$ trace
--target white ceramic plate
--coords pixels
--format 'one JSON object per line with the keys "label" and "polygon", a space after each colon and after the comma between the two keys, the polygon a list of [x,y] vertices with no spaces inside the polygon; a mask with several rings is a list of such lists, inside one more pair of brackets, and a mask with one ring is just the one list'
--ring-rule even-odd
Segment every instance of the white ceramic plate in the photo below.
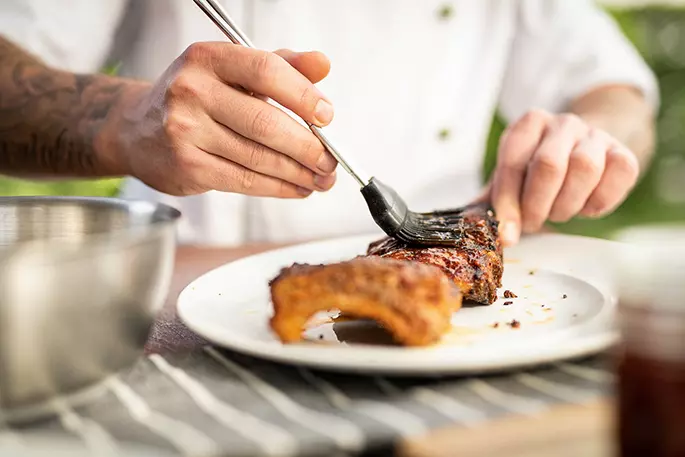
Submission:
{"label": "white ceramic plate", "polygon": [[[368,323],[336,322],[324,315],[317,316],[305,332],[307,342],[283,345],[270,330],[268,321],[272,313],[268,284],[281,268],[295,263],[327,263],[349,259],[361,253],[375,237],[354,237],[304,244],[245,258],[218,268],[197,279],[181,293],[178,303],[179,316],[188,327],[215,344],[243,353],[271,360],[328,370],[399,375],[471,374],[524,367],[588,355],[606,349],[618,340],[613,323],[616,302],[610,278],[608,264],[619,245],[603,240],[552,234],[526,238],[517,246],[505,252],[505,274],[497,302],[490,306],[465,307],[453,315],[453,330],[437,345],[425,348],[408,348],[377,343],[384,333]],[[518,299],[504,299],[501,294],[508,289],[518,295]],[[512,325],[515,319],[521,326]]]}

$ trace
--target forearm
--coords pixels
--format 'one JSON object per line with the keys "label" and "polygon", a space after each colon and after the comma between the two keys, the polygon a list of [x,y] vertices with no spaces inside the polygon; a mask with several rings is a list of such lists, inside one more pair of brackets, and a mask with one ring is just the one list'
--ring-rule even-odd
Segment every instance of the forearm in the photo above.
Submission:
{"label": "forearm", "polygon": [[51,69],[19,47],[0,37],[0,173],[18,176],[53,177],[61,176],[88,177],[115,176],[126,174],[125,164],[103,134],[111,114],[118,109],[117,105],[139,84],[134,82],[102,75],[78,75]]}
{"label": "forearm", "polygon": [[571,105],[570,110],[585,120],[588,124],[602,129],[613,136],[633,151],[640,163],[641,170],[645,170],[649,164],[654,150],[655,142],[655,114],[641,93],[635,89],[625,86],[614,86],[596,89],[575,100]]}

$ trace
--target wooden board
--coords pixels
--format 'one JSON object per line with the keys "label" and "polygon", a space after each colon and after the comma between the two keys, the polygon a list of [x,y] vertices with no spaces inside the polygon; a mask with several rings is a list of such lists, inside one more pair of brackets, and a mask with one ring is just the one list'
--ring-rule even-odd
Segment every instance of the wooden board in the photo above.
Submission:
{"label": "wooden board", "polygon": [[535,416],[512,416],[473,428],[451,427],[434,431],[423,437],[404,441],[399,448],[398,455],[405,457],[429,457],[448,456],[471,457],[581,457],[614,457],[614,424],[613,403],[603,401],[582,406],[561,406]]}

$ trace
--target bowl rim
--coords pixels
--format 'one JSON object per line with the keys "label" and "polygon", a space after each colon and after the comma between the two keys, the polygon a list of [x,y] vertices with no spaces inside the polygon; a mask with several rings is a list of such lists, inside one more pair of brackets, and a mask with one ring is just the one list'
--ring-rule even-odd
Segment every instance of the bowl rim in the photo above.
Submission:
{"label": "bowl rim", "polygon": [[136,208],[144,208],[152,214],[159,212],[160,217],[145,224],[108,230],[101,232],[84,235],[88,238],[81,249],[75,249],[68,243],[53,239],[37,239],[22,241],[0,248],[0,261],[5,261],[20,255],[27,258],[32,257],[37,263],[51,263],[58,261],[74,260],[116,250],[127,249],[141,244],[147,241],[169,226],[175,226],[183,215],[179,210],[163,203],[139,199],[130,199],[103,197],[72,196],[0,196],[0,208],[14,204],[24,204],[40,202],[45,203],[72,203],[90,205],[103,205],[113,208],[121,208],[130,211]]}

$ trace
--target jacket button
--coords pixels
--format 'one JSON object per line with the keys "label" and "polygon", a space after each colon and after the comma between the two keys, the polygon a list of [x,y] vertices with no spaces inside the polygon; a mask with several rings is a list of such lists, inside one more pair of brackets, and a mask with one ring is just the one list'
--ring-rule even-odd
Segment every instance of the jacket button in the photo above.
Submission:
{"label": "jacket button", "polygon": [[447,20],[454,16],[454,9],[453,5],[449,4],[445,4],[440,7],[438,11],[438,15],[439,19],[443,20]]}
{"label": "jacket button", "polygon": [[438,131],[438,136],[439,140],[443,141],[447,141],[450,138],[451,134],[451,130],[447,128],[443,128]]}

